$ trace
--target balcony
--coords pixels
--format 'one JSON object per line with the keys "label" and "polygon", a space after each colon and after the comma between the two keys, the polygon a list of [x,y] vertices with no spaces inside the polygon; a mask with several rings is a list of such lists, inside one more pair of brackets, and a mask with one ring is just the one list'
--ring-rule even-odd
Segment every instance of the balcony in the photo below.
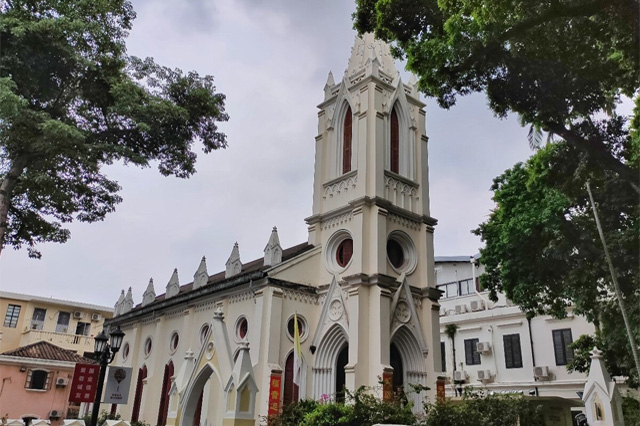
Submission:
{"label": "balcony", "polygon": [[93,336],[87,336],[33,329],[24,331],[21,338],[20,346],[23,346],[41,341],[45,341],[69,350],[77,351],[77,353],[82,354],[87,351],[93,352],[94,346],[94,341]]}

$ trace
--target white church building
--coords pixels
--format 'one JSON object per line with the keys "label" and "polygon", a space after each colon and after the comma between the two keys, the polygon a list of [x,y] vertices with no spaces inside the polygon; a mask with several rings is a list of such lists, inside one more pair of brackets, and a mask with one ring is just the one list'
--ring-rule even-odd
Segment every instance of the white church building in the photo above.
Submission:
{"label": "white church building", "polygon": [[[210,276],[204,257],[191,282],[180,284],[176,270],[160,296],[151,281],[137,307],[130,292],[121,294],[111,326],[120,326],[126,334],[122,348],[113,364],[133,368],[133,382],[128,404],[116,407],[123,419],[158,425],[257,425],[263,417],[300,398],[342,399],[342,388],[354,390],[362,386],[376,387],[386,397],[403,387],[418,412],[425,398],[435,399],[436,376],[441,367],[439,306],[434,269],[433,234],[436,221],[429,212],[428,141],[425,130],[425,112],[414,79],[407,84],[401,79],[387,45],[368,35],[355,41],[343,80],[336,83],[331,73],[324,88],[324,101],[319,105],[315,160],[312,215],[305,219],[308,226],[308,241],[290,248],[281,247],[276,228],[265,234],[264,258],[243,263],[236,243],[223,271]],[[294,312],[300,326],[303,367],[300,386],[293,384]],[[431,391],[409,392],[409,383],[430,386]]]}

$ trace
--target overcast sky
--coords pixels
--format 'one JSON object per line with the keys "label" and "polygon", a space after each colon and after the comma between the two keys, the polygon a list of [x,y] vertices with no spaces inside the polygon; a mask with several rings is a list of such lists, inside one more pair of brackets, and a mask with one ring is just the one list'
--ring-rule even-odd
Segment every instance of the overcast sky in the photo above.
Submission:
{"label": "overcast sky", "polygon": [[[113,306],[121,290],[132,286],[135,304],[140,302],[150,276],[154,278],[156,293],[162,294],[174,268],[178,268],[181,285],[190,282],[202,256],[206,255],[209,274],[223,270],[234,243],[238,242],[243,263],[261,257],[273,226],[277,226],[283,248],[307,241],[306,217],[311,216],[314,150],[314,138],[317,133],[317,106],[323,99],[323,88],[330,70],[338,82],[345,71],[355,35],[350,18],[355,6],[342,0],[305,1],[299,0],[137,0],[133,2],[138,17],[128,41],[129,53],[141,57],[152,56],[159,64],[215,76],[218,91],[225,93],[230,121],[220,126],[228,137],[229,148],[204,155],[198,147],[198,174],[187,180],[161,176],[156,169],[112,166],[106,172],[120,183],[124,200],[102,223],[71,225],[72,237],[68,243],[40,245],[42,260],[29,259],[25,251],[4,250],[0,263],[0,285],[2,290]],[[482,94],[462,99],[449,111],[440,109],[433,100],[426,99],[430,175],[431,215],[438,219],[435,235],[435,255],[470,255],[476,253],[482,242],[469,232],[486,219],[493,205],[489,189],[493,178],[531,154],[526,138],[527,130],[520,127],[515,116],[505,121],[494,118]]]}

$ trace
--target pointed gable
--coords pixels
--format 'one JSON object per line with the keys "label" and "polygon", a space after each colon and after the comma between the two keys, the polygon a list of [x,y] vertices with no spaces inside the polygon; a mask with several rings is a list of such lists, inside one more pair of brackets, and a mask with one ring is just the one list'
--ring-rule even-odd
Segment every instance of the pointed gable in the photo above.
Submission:
{"label": "pointed gable", "polygon": [[194,290],[203,286],[207,284],[209,276],[207,270],[206,264],[206,260],[205,256],[203,256],[197,270],[194,275],[193,287],[191,288]]}
{"label": "pointed gable", "polygon": [[123,302],[121,306],[121,314],[127,313],[133,309],[134,303],[132,295],[132,289],[130,286],[129,288]]}
{"label": "pointed gable", "polygon": [[122,310],[122,306],[125,298],[125,294],[124,289],[123,289],[117,301],[114,306],[114,317],[120,315]]}
{"label": "pointed gable", "polygon": [[169,281],[166,287],[165,299],[171,298],[179,293],[180,288],[177,268],[175,268]]}
{"label": "pointed gable", "polygon": [[341,287],[338,282],[337,277],[335,274],[324,299],[322,312],[318,323],[312,344],[312,346],[318,347],[325,333],[335,324],[340,324],[344,330],[348,330],[349,322]]}
{"label": "pointed gable", "polygon": [[418,314],[417,314],[413,297],[410,287],[404,274],[402,274],[401,279],[402,283],[398,288],[393,297],[391,305],[391,312],[392,314],[390,328],[390,334],[393,340],[394,334],[404,325],[412,332],[418,343],[422,352],[426,355],[428,352],[428,348]]}
{"label": "pointed gable", "polygon": [[264,266],[273,266],[281,263],[282,259],[282,247],[281,247],[278,235],[277,229],[274,225],[269,240],[264,250]]}
{"label": "pointed gable", "polygon": [[226,263],[225,278],[229,278],[239,274],[242,270],[242,264],[240,260],[239,249],[238,243],[236,242],[233,248],[230,256]]}
{"label": "pointed gable", "polygon": [[142,306],[145,306],[155,301],[156,295],[152,278],[150,278],[148,285],[144,293],[143,294]]}

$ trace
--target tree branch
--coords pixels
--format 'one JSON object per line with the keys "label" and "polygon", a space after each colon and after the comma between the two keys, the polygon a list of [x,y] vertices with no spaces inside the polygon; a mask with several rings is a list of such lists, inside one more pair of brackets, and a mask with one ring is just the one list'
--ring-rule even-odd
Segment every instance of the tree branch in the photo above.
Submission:
{"label": "tree branch", "polygon": [[629,166],[619,161],[611,155],[602,141],[595,138],[584,138],[580,136],[560,123],[547,122],[543,125],[554,133],[560,136],[568,143],[593,157],[601,164],[616,173],[619,177],[628,182],[635,191],[640,195],[640,186],[638,181],[639,175]]}

